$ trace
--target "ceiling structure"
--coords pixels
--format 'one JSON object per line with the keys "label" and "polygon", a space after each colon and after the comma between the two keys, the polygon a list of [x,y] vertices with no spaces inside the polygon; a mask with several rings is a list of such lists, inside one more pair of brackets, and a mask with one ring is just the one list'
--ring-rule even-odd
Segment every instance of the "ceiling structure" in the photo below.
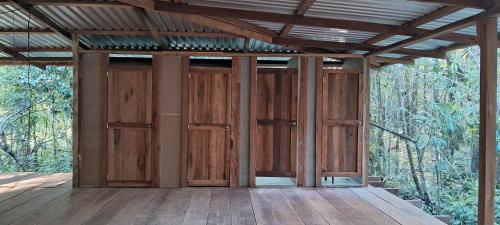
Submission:
{"label": "ceiling structure", "polygon": [[475,27],[476,21],[486,17],[500,15],[500,7],[496,0],[329,0],[185,0],[163,1],[141,0],[117,0],[113,1],[95,0],[0,0],[0,63],[28,61],[42,63],[56,62],[60,64],[71,61],[73,37],[78,37],[80,48],[87,51],[106,51],[130,53],[139,52],[243,53],[252,54],[340,54],[364,56],[372,56],[376,64],[393,63],[411,63],[413,59],[420,57],[444,58],[446,51],[477,44]]}

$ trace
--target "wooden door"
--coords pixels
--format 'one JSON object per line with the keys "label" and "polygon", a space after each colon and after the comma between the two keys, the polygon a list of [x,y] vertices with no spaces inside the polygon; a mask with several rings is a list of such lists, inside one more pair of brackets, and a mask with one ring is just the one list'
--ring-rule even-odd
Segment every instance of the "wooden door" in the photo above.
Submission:
{"label": "wooden door", "polygon": [[189,109],[188,110],[188,121],[187,128],[188,132],[187,149],[187,184],[190,186],[228,186],[230,177],[229,164],[231,148],[232,112],[231,101],[232,103],[231,86],[232,72],[230,68],[191,67],[189,71],[188,98]]}
{"label": "wooden door", "polygon": [[322,98],[322,107],[321,156],[321,175],[330,177],[341,176],[361,176],[362,144],[362,100],[363,96],[362,92],[362,73],[337,70],[324,70],[323,75]]}
{"label": "wooden door", "polygon": [[256,113],[257,127],[256,131],[255,162],[255,172],[256,176],[286,177],[295,177],[297,168],[297,104],[297,96],[298,74],[297,69],[281,69],[259,68],[257,72],[257,85],[256,90],[257,96]]}
{"label": "wooden door", "polygon": [[108,73],[108,139],[107,162],[107,178],[108,186],[151,186],[151,167],[152,103],[152,72],[151,67],[139,66],[110,66]]}

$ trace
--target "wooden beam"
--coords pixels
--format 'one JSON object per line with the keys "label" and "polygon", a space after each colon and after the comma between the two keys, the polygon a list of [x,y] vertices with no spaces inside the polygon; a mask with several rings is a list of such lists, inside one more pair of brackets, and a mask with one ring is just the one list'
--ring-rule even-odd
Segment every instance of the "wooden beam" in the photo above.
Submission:
{"label": "wooden beam", "polygon": [[38,48],[40,47],[33,48],[29,47],[31,48],[17,48],[11,49],[17,52],[72,52],[72,48],[71,47],[55,48]]}
{"label": "wooden beam", "polygon": [[363,131],[363,137],[362,158],[362,187],[368,187],[369,163],[369,158],[370,136],[370,94],[370,58],[364,58],[363,62],[363,90],[364,98],[362,111],[363,119],[362,129]]}
{"label": "wooden beam", "polygon": [[323,86],[324,86],[323,82],[324,78],[323,75],[324,71],[323,68],[324,64],[323,61],[323,57],[316,57],[316,93],[315,97],[316,101],[316,105],[315,132],[315,185],[318,189],[322,187],[322,155],[321,157],[322,152],[323,120]]}
{"label": "wooden beam", "polygon": [[299,60],[300,65],[299,82],[298,103],[297,116],[298,114],[297,121],[298,122],[297,135],[297,183],[296,181],[298,187],[306,187],[306,173],[307,169],[306,150],[306,144],[307,122],[307,103],[308,81],[308,64],[308,57],[300,57]]}
{"label": "wooden beam", "polygon": [[185,104],[182,104],[181,129],[181,145],[180,180],[180,187],[186,187],[187,185],[188,158],[188,136],[189,130],[188,132],[189,116],[189,104],[187,104],[189,101],[189,76],[190,62],[189,56],[183,56],[182,59],[181,73],[182,75],[182,102]]}
{"label": "wooden beam", "polygon": [[487,225],[495,223],[494,213],[496,181],[496,114],[497,106],[497,48],[496,44],[497,36],[497,18],[488,17],[477,22],[477,29],[480,42],[480,111],[479,140],[479,179],[478,202],[478,219],[477,223],[480,225]]}
{"label": "wooden beam", "polygon": [[[183,15],[193,15],[202,16],[221,17],[256,20],[297,25],[345,29],[381,33],[386,33],[396,35],[414,36],[426,33],[428,30],[401,26],[359,21],[310,17],[283,14],[266,12],[246,10],[225,8],[205,6],[185,5],[169,3],[167,2],[157,1],[155,4],[155,9],[159,11],[173,13],[179,13]],[[439,39],[463,43],[475,43],[475,36],[459,34],[443,34]]]}
{"label": "wooden beam", "polygon": [[469,17],[441,27],[434,30],[431,30],[415,36],[411,38],[393,44],[366,54],[368,56],[372,56],[393,51],[413,44],[438,37],[444,34],[456,31],[470,26],[475,24],[475,22],[483,18],[497,16],[500,12],[500,7],[495,7],[490,9]]}
{"label": "wooden beam", "polygon": [[[368,44],[350,43],[345,43],[324,41],[320,41],[300,39],[295,39],[278,37],[273,39],[273,43],[283,45],[291,45],[305,47],[315,47],[322,48],[335,51],[338,50],[350,50],[373,51],[378,50],[384,48],[381,46],[377,46]],[[404,48],[394,51],[394,53],[401,54],[416,56],[438,58],[445,58],[445,54],[441,52],[437,51],[427,50],[420,50]]]}
{"label": "wooden beam", "polygon": [[23,0],[11,0],[11,2],[15,4],[18,7],[22,9],[33,16],[35,19],[44,24],[48,26],[50,29],[59,34],[69,43],[72,43],[72,35],[61,26],[54,21],[54,20],[49,17],[42,11],[37,8],[32,4],[30,4]]}
{"label": "wooden beam", "polygon": [[442,4],[454,6],[459,6],[464,7],[475,8],[486,9],[493,6],[491,2],[487,1],[479,0],[411,0],[413,1],[424,2],[429,3]]}
{"label": "wooden beam", "polygon": [[80,187],[81,158],[80,149],[80,124],[79,107],[80,109],[79,96],[80,96],[79,92],[80,76],[79,78],[80,53],[79,38],[77,34],[72,37],[73,59],[72,57],[73,65],[73,99],[72,110],[73,108],[72,117],[72,141],[73,163],[73,175],[72,179],[73,183],[73,187]]}
{"label": "wooden beam", "polygon": [[386,63],[404,64],[413,64],[415,60],[406,58],[405,57],[401,58],[395,58],[385,57],[373,56],[369,58],[371,59],[370,60],[377,62]]}
{"label": "wooden beam", "polygon": [[20,62],[33,63],[39,63],[58,62],[71,62],[75,60],[71,57],[29,57],[31,58],[24,57],[20,58],[12,57],[0,57],[0,62],[6,63],[7,62],[16,61]]}
{"label": "wooden beam", "polygon": [[[317,0],[302,0],[298,6],[294,13],[294,15],[303,16],[309,9],[314,3]],[[282,29],[279,34],[279,36],[285,36],[293,29],[294,25],[292,24],[285,24],[285,25]]]}
{"label": "wooden beam", "polygon": [[249,179],[248,181],[249,187],[256,187],[256,164],[257,132],[257,72],[257,57],[250,57],[250,96],[249,111],[250,109],[249,116],[249,155]]}
{"label": "wooden beam", "polygon": [[[465,7],[457,6],[444,6],[430,13],[416,19],[403,24],[400,26],[410,27],[414,28],[419,26],[430,22],[442,17],[446,16],[463,9]],[[391,37],[394,35],[386,34],[379,34],[365,41],[365,44],[374,44]]]}
{"label": "wooden beam", "polygon": [[240,187],[240,165],[239,161],[240,157],[240,107],[240,75],[241,71],[240,66],[240,57],[232,57],[231,86],[231,94],[232,98],[231,103],[231,130],[230,134],[231,148],[230,158],[229,187]]}
{"label": "wooden beam", "polygon": [[136,7],[135,10],[138,15],[143,21],[146,25],[147,25],[149,34],[160,48],[161,49],[168,49],[168,46],[163,42],[162,37],[159,33],[156,26],[148,15],[146,9]]}

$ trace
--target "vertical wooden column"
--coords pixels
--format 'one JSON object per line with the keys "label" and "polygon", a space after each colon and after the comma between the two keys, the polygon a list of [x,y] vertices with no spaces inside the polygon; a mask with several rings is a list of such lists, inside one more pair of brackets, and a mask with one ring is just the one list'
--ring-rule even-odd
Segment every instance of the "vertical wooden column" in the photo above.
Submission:
{"label": "vertical wooden column", "polygon": [[479,38],[480,51],[480,117],[479,140],[479,170],[478,211],[478,225],[484,225],[494,224],[494,211],[495,197],[496,175],[496,101],[497,79],[497,18],[486,18],[477,22],[477,30]]}
{"label": "vertical wooden column", "polygon": [[363,145],[362,150],[363,148],[362,155],[362,187],[368,187],[369,163],[369,157],[370,135],[370,77],[370,63],[368,58],[364,58],[363,69],[363,95],[364,95],[362,107],[363,119]]}
{"label": "vertical wooden column", "polygon": [[239,170],[240,166],[239,162],[240,131],[239,127],[240,123],[240,57],[234,57],[232,58],[231,91],[231,108],[232,116],[231,128],[232,126],[231,135],[231,150],[230,171],[230,187],[240,187],[239,178]]}
{"label": "vertical wooden column", "polygon": [[152,67],[152,125],[152,133],[151,164],[151,175],[152,187],[160,187],[160,155],[162,139],[163,135],[162,126],[162,107],[163,79],[164,75],[160,69],[161,67],[161,60],[164,58],[157,56],[153,56]]}
{"label": "vertical wooden column", "polygon": [[80,56],[79,41],[79,35],[73,35],[72,52],[73,50],[73,102],[72,109],[73,107],[72,122],[72,136],[73,144],[72,142],[73,158],[73,187],[79,187],[80,185],[80,140],[79,129],[80,125],[79,112],[79,78],[80,80],[79,73]]}
{"label": "vertical wooden column", "polygon": [[189,71],[190,64],[189,60],[189,56],[183,56],[182,59],[182,90],[183,88],[182,95],[182,112],[181,127],[182,125],[181,132],[181,166],[180,170],[181,172],[180,177],[180,181],[181,187],[187,187],[187,171],[188,167],[187,163],[188,147],[188,130],[187,128],[189,120]]}
{"label": "vertical wooden column", "polygon": [[321,155],[322,151],[323,119],[323,78],[324,80],[323,73],[324,73],[323,68],[323,57],[317,57],[316,60],[316,123],[316,136],[315,140],[316,144],[315,151],[315,179],[316,187],[322,187],[322,169],[321,167],[322,163],[321,159],[322,159]]}
{"label": "vertical wooden column", "polygon": [[308,69],[308,57],[299,57],[300,64],[299,79],[299,102],[297,110],[297,114],[298,116],[297,120],[298,124],[297,141],[297,157],[298,161],[297,165],[297,186],[302,187],[306,186],[306,148],[307,112],[307,103]]}
{"label": "vertical wooden column", "polygon": [[255,166],[256,166],[255,160],[256,144],[256,140],[257,140],[256,136],[257,122],[256,118],[257,114],[256,108],[257,102],[257,95],[256,91],[257,83],[257,57],[251,57],[250,60],[250,122],[249,129],[250,127],[249,140],[250,144],[249,151],[249,182],[248,180],[249,187],[256,187],[256,170]]}

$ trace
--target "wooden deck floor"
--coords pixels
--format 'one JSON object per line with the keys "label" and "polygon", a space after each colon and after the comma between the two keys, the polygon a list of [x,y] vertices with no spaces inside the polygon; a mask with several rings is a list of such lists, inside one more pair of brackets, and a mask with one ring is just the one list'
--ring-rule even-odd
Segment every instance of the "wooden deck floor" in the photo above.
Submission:
{"label": "wooden deck floor", "polygon": [[15,174],[0,174],[0,224],[72,224],[184,224],[188,225],[207,224],[249,224],[312,224],[316,225],[331,224],[373,225],[418,224],[442,224],[442,223],[408,203],[379,188],[330,188],[324,189],[274,188],[166,188],[152,189],[130,188],[89,188],[71,189],[71,174],[57,174],[47,175],[31,173],[17,173]]}

